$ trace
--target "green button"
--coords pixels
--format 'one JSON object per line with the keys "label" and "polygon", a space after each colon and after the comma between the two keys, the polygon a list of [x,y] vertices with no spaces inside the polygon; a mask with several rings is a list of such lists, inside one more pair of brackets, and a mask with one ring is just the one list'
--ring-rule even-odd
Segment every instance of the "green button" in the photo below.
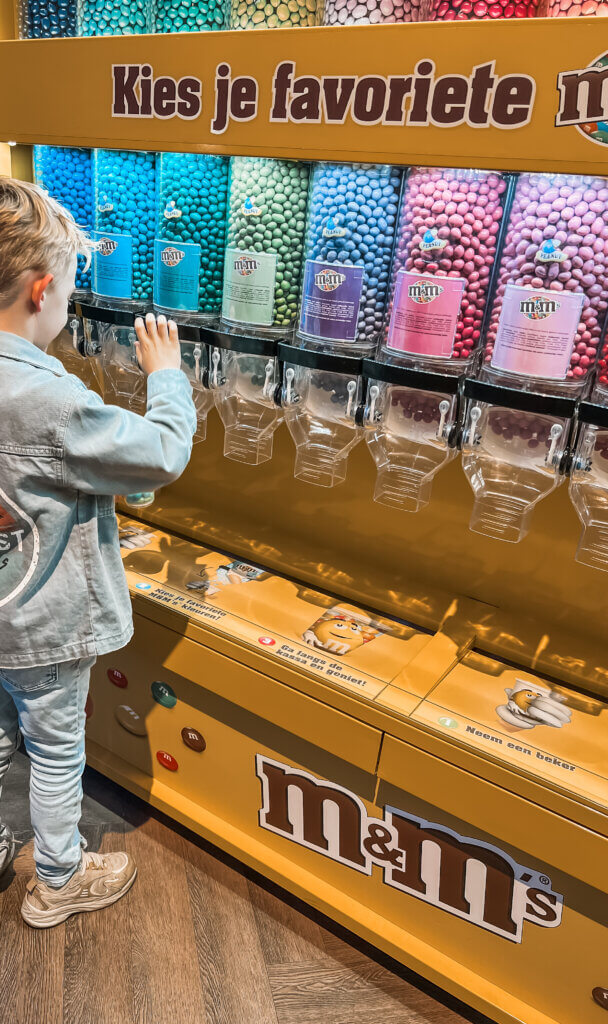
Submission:
{"label": "green button", "polygon": [[175,707],[177,700],[176,695],[172,687],[165,683],[160,681],[154,681],[151,687],[152,695],[155,701],[164,707],[169,709]]}

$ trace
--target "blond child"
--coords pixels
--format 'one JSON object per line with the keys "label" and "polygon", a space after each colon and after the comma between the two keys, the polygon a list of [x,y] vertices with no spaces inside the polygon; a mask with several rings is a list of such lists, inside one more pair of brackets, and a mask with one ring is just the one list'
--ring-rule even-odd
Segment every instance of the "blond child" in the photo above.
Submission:
{"label": "blond child", "polygon": [[[56,925],[74,913],[98,909],[117,901],[135,881],[136,868],[128,853],[90,854],[77,828],[81,813],[85,707],[91,669],[97,657],[125,646],[133,635],[132,612],[119,547],[114,495],[155,489],[177,478],[188,464],[196,422],[190,384],[182,370],[177,325],[149,315],[135,322],[138,360],[147,378],[147,411],[144,417],[105,404],[46,351],[66,322],[69,297],[74,287],[77,255],[90,256],[91,244],[68,212],[36,186],[0,177],[0,613],[0,787],[22,734],[31,763],[30,801],[36,874],[27,887],[21,914],[28,924],[39,929]],[[0,874],[15,852],[12,832],[0,822]]]}

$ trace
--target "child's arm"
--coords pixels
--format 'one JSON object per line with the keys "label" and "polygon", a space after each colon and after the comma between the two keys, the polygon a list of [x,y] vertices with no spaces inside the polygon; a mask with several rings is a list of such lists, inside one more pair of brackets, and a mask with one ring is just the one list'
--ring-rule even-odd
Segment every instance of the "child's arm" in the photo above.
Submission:
{"label": "child's arm", "polygon": [[193,434],[196,429],[196,416],[190,382],[180,368],[181,358],[176,326],[159,317],[158,331],[153,317],[147,319],[146,328],[141,321],[135,325],[138,337],[138,357],[143,370],[148,374],[147,391],[147,411],[144,417],[115,406],[106,406],[100,397],[87,389],[77,378],[73,378],[74,397],[64,436],[63,485],[80,491],[101,495],[116,495],[156,489],[177,479],[184,470],[190,458]]}

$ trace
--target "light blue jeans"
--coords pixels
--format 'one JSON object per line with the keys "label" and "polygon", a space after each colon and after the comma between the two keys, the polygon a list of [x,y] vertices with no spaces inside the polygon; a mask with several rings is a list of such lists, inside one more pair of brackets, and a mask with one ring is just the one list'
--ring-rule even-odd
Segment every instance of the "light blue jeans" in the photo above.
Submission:
{"label": "light blue jeans", "polygon": [[3,781],[22,734],[31,763],[30,794],[30,809],[34,838],[34,856],[38,878],[55,888],[64,885],[78,868],[85,843],[78,830],[82,799],[82,776],[85,764],[85,707],[91,670],[96,659],[89,658],[35,668],[17,669],[0,669],[0,796]]}

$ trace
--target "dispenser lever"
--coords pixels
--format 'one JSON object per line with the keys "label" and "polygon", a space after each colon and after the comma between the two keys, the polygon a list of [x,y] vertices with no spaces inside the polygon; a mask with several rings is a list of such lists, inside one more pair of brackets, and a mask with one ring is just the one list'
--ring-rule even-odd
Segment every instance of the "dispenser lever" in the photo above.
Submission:
{"label": "dispenser lever", "polygon": [[293,386],[295,375],[295,371],[292,367],[288,367],[285,372],[285,404],[288,405],[294,404],[298,401],[298,397],[293,388]]}
{"label": "dispenser lever", "polygon": [[211,374],[211,388],[217,388],[220,386],[219,377],[219,366],[221,358],[219,349],[217,347],[213,349],[211,356],[212,369]]}
{"label": "dispenser lever", "polygon": [[563,433],[563,426],[557,423],[552,425],[549,435],[550,447],[545,459],[546,465],[557,468],[561,459],[561,453],[556,452],[559,440]]}
{"label": "dispenser lever", "polygon": [[274,363],[272,359],[270,359],[265,366],[265,379],[262,391],[262,398],[270,398],[272,394],[272,381],[274,370]]}
{"label": "dispenser lever", "polygon": [[202,348],[200,344],[196,344],[194,348],[193,353],[195,364],[195,379],[199,384],[201,380],[201,368]]}
{"label": "dispenser lever", "polygon": [[437,439],[443,440],[445,435],[445,426],[446,420],[450,407],[450,403],[447,399],[443,399],[439,404],[440,419],[436,434]]}
{"label": "dispenser lever", "polygon": [[357,382],[354,380],[350,380],[347,385],[348,400],[345,414],[346,418],[352,418],[355,395],[357,388]]}
{"label": "dispenser lever", "polygon": [[481,435],[477,433],[477,426],[482,414],[482,410],[480,406],[475,406],[470,410],[469,417],[469,427],[465,432],[463,438],[463,446],[468,447],[473,447],[481,441]]}
{"label": "dispenser lever", "polygon": [[79,323],[78,319],[74,318],[70,321],[69,325],[72,332],[72,344],[74,349],[79,353],[78,336],[78,331]]}
{"label": "dispenser lever", "polygon": [[375,384],[370,387],[369,394],[369,404],[366,411],[365,420],[368,425],[372,425],[380,419],[380,414],[376,407],[380,391],[379,386]]}

